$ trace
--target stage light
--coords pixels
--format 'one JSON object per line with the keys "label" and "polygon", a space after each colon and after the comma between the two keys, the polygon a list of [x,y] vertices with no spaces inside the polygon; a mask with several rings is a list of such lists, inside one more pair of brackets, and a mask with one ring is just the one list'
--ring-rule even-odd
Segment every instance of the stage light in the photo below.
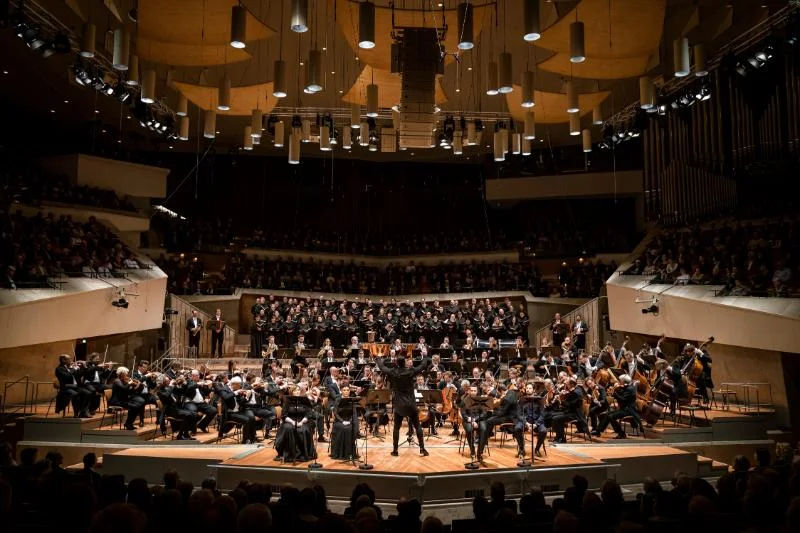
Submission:
{"label": "stage light", "polygon": [[308,20],[308,0],[292,0],[290,20],[290,29],[295,32],[300,33],[308,31],[307,18]]}
{"label": "stage light", "polygon": [[208,139],[214,139],[216,136],[216,112],[212,110],[206,110],[204,113],[204,137]]}
{"label": "stage light", "polygon": [[127,71],[130,52],[130,35],[128,31],[123,28],[118,28],[114,31],[113,44],[112,66],[115,70],[122,71]]}
{"label": "stage light", "polygon": [[580,117],[577,113],[573,113],[569,115],[569,130],[571,136],[577,136],[581,134],[580,121]]}
{"label": "stage light", "polygon": [[131,94],[128,88],[122,83],[118,83],[113,90],[114,95],[120,103],[126,103],[130,100]]}
{"label": "stage light", "polygon": [[366,49],[373,49],[375,46],[375,6],[370,0],[359,3],[359,48]]}
{"label": "stage light", "polygon": [[596,105],[593,109],[592,114],[592,123],[595,125],[601,125],[603,122],[602,114],[602,110],[600,105]]}
{"label": "stage light", "polygon": [[535,116],[534,112],[529,110],[525,114],[524,121],[523,138],[527,140],[532,140],[536,138],[535,131]]}
{"label": "stage light", "polygon": [[492,96],[499,94],[498,86],[498,66],[496,62],[490,62],[488,66],[487,73],[487,83],[486,94]]}
{"label": "stage light", "polygon": [[188,116],[182,116],[180,120],[180,125],[179,130],[180,132],[178,138],[181,140],[189,140],[189,128],[190,124],[189,120],[190,120]]}
{"label": "stage light", "polygon": [[248,125],[244,127],[243,142],[243,149],[247,151],[253,151],[253,147],[252,126]]}
{"label": "stage light", "polygon": [[526,71],[522,73],[521,95],[522,93],[521,102],[521,106],[525,108],[530,108],[535,106],[534,72],[530,71]]}
{"label": "stage light", "polygon": [[657,305],[653,304],[652,305],[648,307],[641,310],[642,314],[656,314],[659,312],[659,308]]}
{"label": "stage light", "polygon": [[469,50],[474,47],[473,36],[473,6],[467,2],[463,2],[457,5],[457,18],[458,22],[457,31],[459,41],[457,46],[461,50]]}
{"label": "stage light", "polygon": [[286,79],[286,65],[284,61],[279,59],[274,62],[273,91],[272,95],[278,98],[283,98],[287,96]]}
{"label": "stage light", "polygon": [[690,73],[689,44],[688,38],[682,37],[673,41],[673,51],[674,73],[675,77],[685,77]]}
{"label": "stage light", "polygon": [[284,125],[283,121],[277,121],[274,126],[274,136],[273,143],[274,147],[278,148],[282,148],[284,145]]}
{"label": "stage light", "polygon": [[95,54],[96,28],[94,24],[88,23],[84,25],[81,42],[80,55],[85,58],[93,58]]}
{"label": "stage light", "polygon": [[218,93],[218,100],[217,109],[221,111],[229,111],[231,106],[231,80],[226,74],[219,80]]}
{"label": "stage light", "polygon": [[300,160],[300,148],[301,150],[300,141],[300,136],[296,129],[293,129],[293,131],[290,135],[289,141],[288,158],[288,163],[294,165],[299,164]]}
{"label": "stage light", "polygon": [[538,40],[541,36],[540,29],[540,15],[539,0],[525,0],[523,8],[523,39],[529,42]]}
{"label": "stage light", "polygon": [[701,43],[702,44],[697,44],[693,47],[694,55],[695,77],[703,77],[708,75],[708,71],[706,67],[706,58],[705,45]]}
{"label": "stage light", "polygon": [[378,85],[372,83],[367,86],[366,90],[367,100],[367,109],[366,116],[373,118],[378,116],[378,101],[379,92]]}
{"label": "stage light", "polygon": [[150,104],[155,102],[155,93],[156,71],[153,69],[148,69],[143,72],[140,99],[142,102]]}
{"label": "stage light", "polygon": [[566,111],[571,114],[578,113],[580,109],[579,108],[579,101],[578,94],[575,88],[574,84],[572,80],[566,80],[565,85],[566,96],[567,102],[567,107]]}
{"label": "stage light", "polygon": [[498,92],[502,94],[507,94],[513,92],[512,55],[506,51],[499,54],[498,71]]}
{"label": "stage light", "polygon": [[322,58],[320,50],[315,49],[309,50],[309,56],[306,73],[307,73],[306,84],[304,91],[310,94],[314,94],[323,90]]}
{"label": "stage light", "polygon": [[586,58],[585,53],[585,45],[584,24],[578,21],[570,24],[570,61],[573,63],[579,63],[585,61]]}
{"label": "stage light", "polygon": [[652,79],[648,76],[641,76],[639,79],[640,105],[640,109],[648,110],[654,107],[655,91]]}
{"label": "stage light", "polygon": [[243,5],[239,4],[232,7],[232,11],[230,33],[230,45],[235,48],[242,49],[246,47],[245,39],[246,33],[247,10]]}

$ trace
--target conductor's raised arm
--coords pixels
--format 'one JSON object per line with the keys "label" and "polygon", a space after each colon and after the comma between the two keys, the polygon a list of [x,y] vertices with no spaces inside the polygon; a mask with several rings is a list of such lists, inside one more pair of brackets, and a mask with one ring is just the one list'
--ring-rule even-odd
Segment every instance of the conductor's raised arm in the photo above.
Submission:
{"label": "conductor's raised arm", "polygon": [[376,364],[382,373],[388,374],[389,373],[391,369],[385,365],[384,360],[385,359],[381,357],[376,360]]}
{"label": "conductor's raised arm", "polygon": [[426,357],[422,359],[419,364],[413,367],[413,370],[415,374],[420,373],[424,371],[429,367],[431,363],[431,359],[428,357]]}

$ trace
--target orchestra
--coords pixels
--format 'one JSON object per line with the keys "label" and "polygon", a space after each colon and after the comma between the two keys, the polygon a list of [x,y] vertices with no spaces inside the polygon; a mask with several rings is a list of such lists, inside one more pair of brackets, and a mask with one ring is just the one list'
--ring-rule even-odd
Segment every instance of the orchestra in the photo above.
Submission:
{"label": "orchestra", "polygon": [[[587,327],[578,316],[570,326],[558,315],[551,326],[553,341],[529,348],[524,333],[510,338],[498,326],[525,319],[512,305],[474,304],[475,323],[452,301],[449,306],[419,304],[419,316],[413,304],[336,305],[330,302],[306,305],[308,316],[301,316],[288,339],[270,325],[278,323],[285,310],[276,299],[258,299],[252,310],[255,330],[267,336],[254,343],[262,360],[261,368],[240,370],[232,359],[224,372],[210,373],[204,365],[185,369],[175,360],[159,371],[140,359],[134,371],[91,354],[85,363],[63,354],[55,371],[58,385],[57,412],[71,404],[75,416],[90,417],[99,407],[101,394],[110,389],[108,404],[125,410],[124,426],[128,431],[144,425],[144,406],[155,405],[158,430],[165,435],[169,424],[175,440],[189,440],[215,426],[221,440],[236,427],[244,445],[271,440],[272,428],[277,428],[274,441],[278,461],[316,461],[318,443],[330,442],[329,457],[353,462],[359,458],[359,440],[381,438],[380,429],[392,424],[392,455],[399,455],[399,436],[404,425],[423,457],[427,456],[423,427],[430,437],[447,424],[476,462],[481,464],[489,437],[503,430],[513,434],[520,460],[525,459],[525,440],[531,444],[530,455],[541,458],[548,431],[552,431],[554,444],[566,443],[570,427],[590,438],[603,438],[609,425],[618,439],[627,438],[623,420],[633,427],[650,426],[695,395],[707,398],[712,387],[710,354],[706,348],[713,338],[700,345],[687,344],[674,359],[665,352],[662,335],[653,349],[646,343],[635,353],[627,336],[618,350],[610,342],[601,350],[584,350]],[[304,309],[295,299],[285,299],[286,308]],[[361,343],[359,324],[371,329]],[[341,331],[328,329],[327,322],[340,324]],[[315,346],[307,341],[306,333],[320,342]],[[326,323],[326,327],[315,330],[310,324]],[[439,308],[445,319],[434,320]]]}

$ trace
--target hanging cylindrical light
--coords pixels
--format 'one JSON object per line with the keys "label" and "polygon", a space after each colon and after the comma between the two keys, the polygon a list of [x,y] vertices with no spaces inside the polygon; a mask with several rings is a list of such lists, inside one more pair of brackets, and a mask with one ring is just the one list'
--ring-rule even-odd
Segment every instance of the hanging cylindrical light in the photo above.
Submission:
{"label": "hanging cylindrical light", "polygon": [[319,146],[321,151],[331,151],[330,134],[330,129],[328,125],[324,125],[320,127],[319,142]]}
{"label": "hanging cylindrical light", "polygon": [[292,0],[290,20],[290,29],[295,32],[300,33],[306,32],[308,29],[308,0]]}
{"label": "hanging cylindrical light", "polygon": [[508,129],[503,129],[501,130],[502,136],[502,142],[503,148],[505,152],[506,153],[510,152],[510,146],[511,142],[510,135]]}
{"label": "hanging cylindrical light", "polygon": [[466,143],[469,147],[477,144],[477,136],[476,125],[474,121],[468,121],[467,124],[467,139]]}
{"label": "hanging cylindrical light", "polygon": [[523,138],[529,140],[536,139],[535,130],[535,113],[532,111],[526,111],[524,119],[524,123]]}
{"label": "hanging cylindrical light", "polygon": [[180,118],[179,133],[179,137],[178,135],[179,140],[189,140],[189,125],[190,125],[188,116],[183,116]]}
{"label": "hanging cylindrical light", "polygon": [[494,144],[494,161],[505,161],[505,151],[503,133],[501,133],[505,130],[498,130],[494,132],[494,136],[493,140]]}
{"label": "hanging cylindrical light", "polygon": [[95,54],[96,28],[94,24],[88,23],[84,25],[81,40],[80,56],[86,58],[93,58]]}
{"label": "hanging cylindrical light", "polygon": [[694,62],[695,76],[700,77],[708,75],[708,71],[706,67],[706,53],[704,44],[700,43],[693,46],[694,54]]}
{"label": "hanging cylindrical light", "polygon": [[148,69],[143,72],[140,99],[143,103],[152,104],[155,100],[155,95],[156,73],[155,69]]}
{"label": "hanging cylindrical light", "polygon": [[578,63],[582,62],[586,59],[585,52],[585,43],[584,26],[583,22],[577,21],[570,24],[570,61],[573,63]]}
{"label": "hanging cylindrical light", "polygon": [[498,91],[503,94],[511,93],[513,89],[512,58],[511,54],[507,52],[503,52],[499,55],[498,70]]}
{"label": "hanging cylindrical light", "polygon": [[214,139],[216,135],[216,112],[212,110],[206,110],[204,114],[204,131],[203,136],[208,139]]}
{"label": "hanging cylindrical light", "polygon": [[130,54],[128,65],[128,69],[125,84],[129,86],[139,86],[139,65],[138,56],[134,54]]}
{"label": "hanging cylindrical light", "polygon": [[244,127],[243,145],[243,149],[248,151],[253,150],[253,146],[252,127],[249,125]]}
{"label": "hanging cylindrical light", "polygon": [[303,119],[301,123],[301,141],[306,143],[311,141],[311,123],[310,119]]}
{"label": "hanging cylindrical light", "polygon": [[498,87],[498,66],[496,62],[490,62],[488,66],[487,73],[487,83],[486,94],[491,96],[499,94]]}
{"label": "hanging cylindrical light", "polygon": [[344,126],[342,134],[342,147],[347,150],[350,150],[352,145],[351,126]]}
{"label": "hanging cylindrical light", "polygon": [[251,128],[253,137],[261,137],[263,128],[263,112],[259,109],[253,109],[251,115]]}
{"label": "hanging cylindrical light", "polygon": [[541,37],[540,30],[540,19],[539,0],[524,0],[523,21],[523,39],[526,41],[536,41]]}
{"label": "hanging cylindrical light", "polygon": [[179,92],[178,95],[176,107],[175,111],[176,115],[184,117],[188,115],[188,100],[184,94]]}
{"label": "hanging cylindrical light", "polygon": [[582,142],[583,152],[592,152],[592,139],[591,132],[588,128],[582,130]]}
{"label": "hanging cylindrical light", "polygon": [[322,56],[320,50],[312,49],[309,53],[309,57],[307,71],[306,90],[310,93],[315,93],[323,90],[323,85]]}
{"label": "hanging cylindrical light", "polygon": [[359,3],[359,40],[358,44],[361,49],[371,49],[375,47],[375,6],[370,0]]}
{"label": "hanging cylindrical light", "polygon": [[353,129],[359,129],[361,121],[361,108],[360,104],[356,103],[352,103],[351,108],[350,127]]}
{"label": "hanging cylindrical light", "polygon": [[600,105],[596,105],[593,109],[592,116],[592,123],[595,125],[599,125],[603,124],[602,111],[602,110]]}
{"label": "hanging cylindrical light", "polygon": [[457,17],[458,25],[456,30],[458,38],[458,48],[462,50],[468,50],[474,48],[473,35],[473,6],[467,2],[463,2],[457,5]]}
{"label": "hanging cylindrical light", "polygon": [[376,136],[376,138],[371,139],[368,146],[368,150],[371,152],[377,152],[378,150],[378,144],[379,140]]}
{"label": "hanging cylindrical light", "polygon": [[359,141],[359,145],[363,147],[369,146],[369,136],[370,138],[369,124],[365,121],[360,124]]}
{"label": "hanging cylindrical light", "polygon": [[533,107],[535,104],[534,74],[535,73],[531,71],[525,71],[522,76],[521,93],[521,106],[527,108]]}
{"label": "hanging cylindrical light", "polygon": [[454,132],[453,145],[453,155],[461,155],[463,152],[463,138],[461,129]]}
{"label": "hanging cylindrical light", "polygon": [[284,146],[284,121],[279,121],[274,124],[274,147],[279,148]]}
{"label": "hanging cylindrical light", "polygon": [[232,13],[230,33],[230,45],[235,48],[242,49],[246,47],[245,39],[246,31],[247,10],[243,5],[239,4],[232,7]]}
{"label": "hanging cylindrical light", "polygon": [[688,38],[682,37],[673,41],[673,49],[674,75],[677,77],[684,77],[689,75],[690,71],[689,43]]}
{"label": "hanging cylindrical light", "polygon": [[220,80],[218,90],[218,100],[217,109],[221,111],[226,111],[230,110],[231,100],[231,82],[226,73]]}
{"label": "hanging cylindrical light", "polygon": [[650,77],[645,75],[639,78],[640,104],[640,108],[646,110],[652,108],[654,105],[655,94],[653,82]]}
{"label": "hanging cylindrical light", "polygon": [[574,113],[569,115],[569,120],[570,136],[576,136],[581,134],[580,121],[580,117],[578,113]]}
{"label": "hanging cylindrical light", "polygon": [[286,65],[285,61],[279,59],[274,62],[274,68],[273,95],[277,98],[283,98],[287,96],[286,75]]}
{"label": "hanging cylindrical light", "polygon": [[113,46],[112,66],[115,70],[124,71],[128,70],[128,62],[130,54],[130,34],[125,28],[118,28],[114,31]]}
{"label": "hanging cylindrical light", "polygon": [[395,130],[399,131],[401,126],[401,115],[399,111],[392,110],[392,126]]}
{"label": "hanging cylindrical light", "polygon": [[254,146],[260,145],[261,143],[261,137],[252,137],[252,142]]}
{"label": "hanging cylindrical light", "polygon": [[523,138],[522,143],[521,155],[526,156],[530,155],[531,153],[531,140]]}
{"label": "hanging cylindrical light", "polygon": [[297,131],[293,131],[290,135],[289,139],[288,160],[288,164],[299,164],[300,158],[300,136]]}
{"label": "hanging cylindrical light", "polygon": [[367,110],[366,115],[373,118],[378,116],[378,85],[373,83],[368,85],[366,89],[367,101]]}
{"label": "hanging cylindrical light", "polygon": [[580,109],[579,108],[579,98],[576,89],[572,80],[567,80],[565,83],[566,94],[567,98],[567,109],[566,109],[568,113],[578,113]]}
{"label": "hanging cylindrical light", "polygon": [[512,150],[511,148],[512,153],[517,155],[521,153],[521,133],[513,133],[511,136],[512,146]]}

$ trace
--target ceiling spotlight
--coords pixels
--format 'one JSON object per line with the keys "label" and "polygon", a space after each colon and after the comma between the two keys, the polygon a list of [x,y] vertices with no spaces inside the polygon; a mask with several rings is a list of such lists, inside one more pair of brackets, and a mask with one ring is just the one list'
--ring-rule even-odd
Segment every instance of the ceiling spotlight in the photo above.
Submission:
{"label": "ceiling spotlight", "polygon": [[541,36],[540,31],[540,23],[539,0],[524,0],[523,23],[524,28],[523,39],[530,42],[538,40]]}
{"label": "ceiling spotlight", "polygon": [[359,3],[359,48],[366,49],[372,49],[376,46],[375,41],[375,6],[370,0]]}
{"label": "ceiling spotlight", "polygon": [[290,29],[295,32],[302,33],[308,31],[308,26],[307,22],[308,18],[308,0],[292,0],[290,20]]}
{"label": "ceiling spotlight", "polygon": [[570,62],[575,63],[579,63],[585,61],[586,58],[585,53],[585,43],[584,26],[583,22],[576,21],[570,24],[569,31],[570,29]]}
{"label": "ceiling spotlight", "polygon": [[233,6],[231,11],[230,44],[233,48],[242,49],[246,47],[245,39],[246,31],[247,10],[243,5],[239,4]]}
{"label": "ceiling spotlight", "polygon": [[463,50],[469,50],[474,47],[473,36],[473,6],[467,2],[462,2],[457,7],[457,18],[458,20],[457,33],[459,40],[458,45],[458,49]]}

